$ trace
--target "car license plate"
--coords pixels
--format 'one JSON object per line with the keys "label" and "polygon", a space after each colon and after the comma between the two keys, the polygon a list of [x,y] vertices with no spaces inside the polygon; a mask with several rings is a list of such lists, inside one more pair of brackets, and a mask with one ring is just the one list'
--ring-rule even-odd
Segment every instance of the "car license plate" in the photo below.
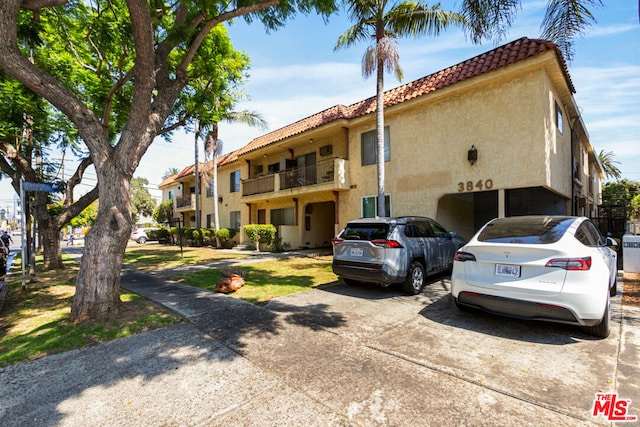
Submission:
{"label": "car license plate", "polygon": [[362,256],[363,254],[363,249],[361,248],[350,248],[350,254],[353,256]]}
{"label": "car license plate", "polygon": [[495,276],[514,277],[512,278],[520,277],[520,266],[516,265],[496,264],[495,267]]}

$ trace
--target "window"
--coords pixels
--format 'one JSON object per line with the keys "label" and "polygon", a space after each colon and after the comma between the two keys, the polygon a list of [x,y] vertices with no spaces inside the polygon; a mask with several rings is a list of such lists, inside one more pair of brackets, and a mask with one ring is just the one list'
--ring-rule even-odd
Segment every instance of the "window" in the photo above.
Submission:
{"label": "window", "polygon": [[274,209],[270,210],[271,218],[271,222],[274,226],[287,225],[295,225],[295,212],[293,207],[288,208]]}
{"label": "window", "polygon": [[233,172],[230,175],[230,192],[232,193],[241,191],[240,190],[240,171],[238,170]]}
{"label": "window", "polygon": [[[362,218],[370,218],[378,216],[377,209],[377,201],[379,197],[375,196],[362,197]],[[390,199],[390,195],[385,195],[385,209],[387,216],[391,216]]]}
{"label": "window", "polygon": [[240,211],[231,211],[230,214],[230,224],[229,228],[235,229],[236,231],[240,231],[241,225],[241,220]]}
{"label": "window", "polygon": [[214,189],[213,180],[210,180],[206,189],[206,197],[208,198],[213,197]]}
{"label": "window", "polygon": [[276,163],[268,165],[268,173],[272,174],[276,173],[280,171],[280,163]]}
{"label": "window", "polygon": [[[362,166],[369,165],[377,163],[377,147],[376,130],[374,130],[367,132],[361,134],[361,162]],[[390,161],[390,131],[388,126],[385,126],[384,131],[384,150],[385,162]]]}
{"label": "window", "polygon": [[448,232],[439,224],[434,222],[430,222],[430,225],[434,235],[439,238],[448,238],[449,236]]}
{"label": "window", "polygon": [[561,108],[557,102],[555,102],[555,115],[556,125],[561,134],[562,132],[563,134],[563,117]]}
{"label": "window", "polygon": [[604,245],[605,240],[602,236],[599,231],[591,221],[584,221],[578,228],[575,233],[575,238],[583,244],[590,247],[595,247]]}
{"label": "window", "polygon": [[213,215],[211,214],[207,214],[206,217],[206,228],[212,228],[212,223],[213,223],[212,219]]}
{"label": "window", "polygon": [[172,202],[173,204],[175,201],[174,196],[174,192],[173,190],[169,190],[168,193],[168,200]]}

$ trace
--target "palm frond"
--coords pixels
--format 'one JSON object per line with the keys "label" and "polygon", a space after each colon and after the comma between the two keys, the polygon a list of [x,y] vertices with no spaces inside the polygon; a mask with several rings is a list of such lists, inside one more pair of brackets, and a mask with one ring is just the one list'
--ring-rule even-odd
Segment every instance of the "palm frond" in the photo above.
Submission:
{"label": "palm frond", "polygon": [[470,37],[474,44],[478,44],[485,40],[498,39],[502,39],[515,19],[517,11],[520,7],[520,0],[464,0],[461,7],[461,13],[465,20],[465,31]]}
{"label": "palm frond", "polygon": [[548,6],[542,25],[542,33],[541,37],[549,40],[557,44],[567,60],[571,60],[574,52],[572,42],[574,38],[584,33],[585,30],[596,21],[588,7],[593,6],[602,6],[602,0],[551,0]]}
{"label": "palm frond", "polygon": [[466,21],[463,15],[455,12],[441,9],[439,5],[429,7],[424,4],[410,1],[404,1],[388,12],[385,16],[385,20],[388,24],[389,31],[398,37],[427,35],[428,36],[436,36],[449,27],[453,25],[464,25]]}
{"label": "palm frond", "polygon": [[603,172],[607,178],[612,178],[619,179],[622,175],[620,169],[614,164],[620,164],[620,162],[614,160],[615,155],[612,151],[606,152],[602,150],[598,153],[598,158],[603,168]]}
{"label": "palm frond", "polygon": [[349,47],[359,42],[368,41],[371,39],[370,33],[367,31],[369,28],[369,23],[361,21],[351,27],[341,35],[339,37],[333,50],[337,50]]}

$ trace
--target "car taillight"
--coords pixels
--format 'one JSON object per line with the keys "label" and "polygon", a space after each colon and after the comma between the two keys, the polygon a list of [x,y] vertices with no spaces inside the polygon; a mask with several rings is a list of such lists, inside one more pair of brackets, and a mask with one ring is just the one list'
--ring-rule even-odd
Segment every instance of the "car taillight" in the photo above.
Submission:
{"label": "car taillight", "polygon": [[466,252],[462,251],[457,251],[454,257],[454,260],[463,262],[468,261],[476,261],[476,257],[471,253]]}
{"label": "car taillight", "polygon": [[331,243],[335,245],[336,244],[340,244],[345,241],[344,240],[344,239],[337,237],[335,237],[331,239]]}
{"label": "car taillight", "polygon": [[552,267],[561,268],[567,270],[572,270],[585,271],[590,269],[592,262],[590,255],[589,257],[577,258],[560,258],[552,259],[546,263],[546,267]]}
{"label": "car taillight", "polygon": [[398,242],[393,240],[377,239],[375,240],[371,240],[370,243],[376,246],[387,248],[402,248],[403,246]]}

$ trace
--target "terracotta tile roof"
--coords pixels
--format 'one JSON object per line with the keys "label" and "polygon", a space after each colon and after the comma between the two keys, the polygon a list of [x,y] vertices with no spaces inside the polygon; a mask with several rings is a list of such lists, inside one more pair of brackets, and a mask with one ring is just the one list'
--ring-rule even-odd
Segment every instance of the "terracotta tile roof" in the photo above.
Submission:
{"label": "terracotta tile roof", "polygon": [[174,174],[164,179],[158,186],[158,188],[162,188],[171,184],[174,182],[175,182],[175,177],[176,175]]}
{"label": "terracotta tile roof", "polygon": [[[167,186],[182,178],[195,174],[195,169],[194,164],[186,167],[178,173],[168,177],[161,182],[158,186],[160,188]],[[237,150],[232,152],[222,155],[217,158],[217,162],[218,166],[226,165],[235,161],[238,159]],[[206,163],[199,163],[199,170],[203,171],[206,165],[210,164],[210,161]]]}
{"label": "terracotta tile roof", "polygon": [[237,154],[239,156],[283,139],[287,137],[302,133],[309,130],[342,118],[347,118],[345,114],[346,108],[340,104],[291,124],[285,127],[261,136],[252,140],[249,144],[238,150]]}
{"label": "terracotta tile roof", "polygon": [[[558,47],[554,43],[544,40],[523,37],[458,64],[385,92],[384,98],[386,107],[395,105],[477,76],[500,69],[523,60],[551,51],[555,52],[559,61],[568,86],[571,92],[575,94],[575,89],[570,78],[567,65]],[[342,105],[337,105],[279,129],[254,139],[235,153],[240,156],[284,139],[340,119],[351,119],[375,112],[376,104],[376,96],[369,98],[346,107]]]}

